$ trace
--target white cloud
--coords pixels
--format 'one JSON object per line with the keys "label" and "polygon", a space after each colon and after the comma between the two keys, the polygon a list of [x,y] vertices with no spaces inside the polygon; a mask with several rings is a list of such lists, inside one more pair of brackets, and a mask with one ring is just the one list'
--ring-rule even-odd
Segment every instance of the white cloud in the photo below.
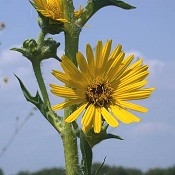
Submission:
{"label": "white cloud", "polygon": [[131,135],[134,136],[139,137],[137,136],[142,136],[142,137],[146,135],[156,135],[169,134],[173,134],[175,137],[175,128],[169,124],[164,122],[151,122],[147,123],[141,124],[143,123],[141,123],[133,128],[130,132]]}

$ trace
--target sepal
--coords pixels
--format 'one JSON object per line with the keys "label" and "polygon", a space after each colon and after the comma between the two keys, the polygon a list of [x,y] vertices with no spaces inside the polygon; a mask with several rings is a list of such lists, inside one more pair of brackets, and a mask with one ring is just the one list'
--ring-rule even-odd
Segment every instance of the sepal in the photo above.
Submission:
{"label": "sepal", "polygon": [[51,38],[48,38],[42,42],[38,47],[39,53],[40,51],[41,59],[43,59],[54,58],[59,60],[60,61],[61,61],[59,57],[57,55],[57,50],[60,45],[60,44],[61,43],[57,42]]}
{"label": "sepal", "polygon": [[43,31],[47,34],[48,33],[53,35],[58,34],[61,32],[63,32],[65,30],[64,25],[64,23],[57,21],[55,21],[42,15],[42,14],[38,12],[38,24],[42,31]]}

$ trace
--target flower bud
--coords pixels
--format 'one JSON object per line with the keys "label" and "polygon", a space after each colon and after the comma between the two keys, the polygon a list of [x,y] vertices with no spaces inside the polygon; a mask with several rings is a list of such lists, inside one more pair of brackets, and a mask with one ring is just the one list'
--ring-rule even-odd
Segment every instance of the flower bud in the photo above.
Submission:
{"label": "flower bud", "polygon": [[57,42],[51,38],[50,38],[43,40],[44,41],[40,44],[39,44],[33,39],[28,39],[23,42],[23,47],[19,48],[13,48],[11,49],[17,51],[21,53],[32,62],[36,62],[34,61],[36,60],[40,62],[45,59],[54,58],[60,61],[59,57],[57,55],[57,48],[61,45],[59,44],[61,43]]}
{"label": "flower bud", "polygon": [[38,46],[38,50],[39,50],[41,57],[42,61],[43,59],[54,58],[59,59],[57,55],[57,48],[61,45],[59,44],[61,43],[57,42],[51,38],[47,38],[49,39],[44,40],[41,45]]}

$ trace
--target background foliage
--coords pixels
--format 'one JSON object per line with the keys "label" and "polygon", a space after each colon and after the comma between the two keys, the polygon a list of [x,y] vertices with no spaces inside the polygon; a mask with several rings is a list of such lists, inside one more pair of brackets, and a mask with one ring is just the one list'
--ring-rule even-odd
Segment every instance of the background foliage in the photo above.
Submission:
{"label": "background foliage", "polygon": [[[140,170],[135,168],[131,168],[117,167],[108,165],[104,165],[98,175],[175,175],[175,166],[167,168],[157,168],[151,169],[145,172],[143,172]],[[63,168],[53,168],[51,169],[45,169],[35,172],[22,171],[17,174],[18,175],[53,175],[65,175]],[[96,164],[93,164],[93,172],[101,166],[102,165],[98,163],[94,163]],[[0,168],[0,175],[4,175],[2,170]]]}

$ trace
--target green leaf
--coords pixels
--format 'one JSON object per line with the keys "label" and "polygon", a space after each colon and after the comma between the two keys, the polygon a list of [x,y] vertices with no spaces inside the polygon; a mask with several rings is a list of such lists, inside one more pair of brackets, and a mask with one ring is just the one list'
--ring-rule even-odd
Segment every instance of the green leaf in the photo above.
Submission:
{"label": "green leaf", "polygon": [[22,89],[24,96],[26,99],[28,101],[35,105],[40,111],[43,115],[55,128],[55,129],[59,131],[60,127],[61,127],[61,123],[60,122],[62,117],[61,117],[57,115],[52,111],[48,109],[48,106],[45,106],[45,105],[38,92],[38,90],[35,96],[32,96],[25,86],[24,85],[22,81],[15,75],[18,80],[20,84],[21,89]]}
{"label": "green leaf", "polygon": [[115,139],[124,140],[124,139],[117,135],[111,134],[107,134],[106,140],[107,139]]}
{"label": "green leaf", "polygon": [[134,9],[137,8],[133,6],[122,1],[116,0],[110,0],[108,1],[112,3],[112,5],[114,5],[126,10]]}
{"label": "green leaf", "polygon": [[26,57],[27,58],[29,58],[29,61],[32,57],[32,54],[27,50],[24,48],[11,48],[10,50],[16,51],[22,53],[22,55]]}
{"label": "green leaf", "polygon": [[10,50],[16,51],[22,53],[23,55],[24,50],[21,48],[11,48]]}
{"label": "green leaf", "polygon": [[38,92],[38,90],[35,96],[31,96],[31,95],[27,89],[24,85],[22,81],[15,75],[15,76],[18,80],[20,84],[22,90],[25,98],[26,98],[26,100],[34,104],[37,108],[41,110],[43,107],[43,102]]}

